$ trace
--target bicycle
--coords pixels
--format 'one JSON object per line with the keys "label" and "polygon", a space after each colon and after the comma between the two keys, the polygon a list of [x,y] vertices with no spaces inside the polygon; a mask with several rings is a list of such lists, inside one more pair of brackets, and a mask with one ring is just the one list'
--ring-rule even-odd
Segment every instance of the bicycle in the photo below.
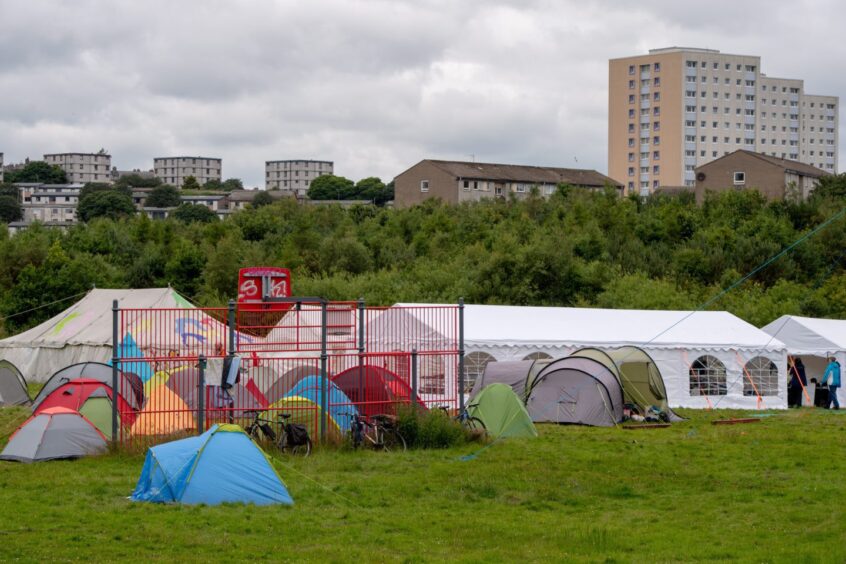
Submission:
{"label": "bicycle", "polygon": [[350,417],[351,423],[349,435],[353,448],[357,449],[363,445],[377,450],[388,451],[407,451],[407,445],[403,436],[396,428],[395,418],[388,415],[372,415],[369,421],[358,413],[345,413]]}
{"label": "bicycle", "polygon": [[477,406],[479,404],[469,404],[454,417],[450,414],[448,405],[439,405],[438,408],[447,416],[458,422],[469,431],[478,432],[478,431],[487,432],[486,426],[482,420],[469,414],[469,409]]}
{"label": "bicycle", "polygon": [[[312,441],[305,426],[287,421],[292,415],[287,413],[278,413],[276,422],[261,418],[260,412],[256,411],[253,421],[245,428],[245,432],[256,441],[266,441],[276,444],[280,451],[299,456],[308,457],[312,449]],[[274,430],[273,425],[279,426],[279,434]]]}

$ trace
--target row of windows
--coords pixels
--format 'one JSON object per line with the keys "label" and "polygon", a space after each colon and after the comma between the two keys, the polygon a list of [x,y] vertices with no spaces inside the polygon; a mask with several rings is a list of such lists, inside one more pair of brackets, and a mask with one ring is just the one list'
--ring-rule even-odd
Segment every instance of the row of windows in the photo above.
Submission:
{"label": "row of windows", "polygon": [[[686,60],[686,68],[696,68],[707,69],[709,65],[704,61],[699,62],[692,60]],[[757,68],[755,65],[748,65],[736,64],[736,71],[756,72]],[[715,61],[712,64],[712,70],[719,70],[719,63]],[[731,70],[731,63],[724,63],[724,70],[729,71]]]}
{"label": "row of windows", "polygon": [[[661,71],[661,64],[657,62],[652,64],[640,64],[640,71],[643,73],[648,72],[653,69],[656,73]],[[636,65],[629,65],[628,70],[628,75],[634,75],[636,71]]]}

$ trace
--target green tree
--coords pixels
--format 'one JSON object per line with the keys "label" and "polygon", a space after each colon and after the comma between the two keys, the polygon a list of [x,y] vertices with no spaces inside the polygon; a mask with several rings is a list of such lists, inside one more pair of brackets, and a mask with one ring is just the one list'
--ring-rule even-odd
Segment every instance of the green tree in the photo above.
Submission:
{"label": "green tree", "polygon": [[87,183],[81,188],[79,196],[80,200],[93,193],[98,192],[117,192],[131,198],[132,192],[130,187],[126,186],[121,186],[103,183]]}
{"label": "green tree", "polygon": [[129,174],[123,176],[117,180],[114,184],[117,187],[142,188],[153,188],[162,184],[162,181],[157,177],[144,177],[139,174]]}
{"label": "green tree", "polygon": [[55,165],[50,165],[43,161],[31,161],[19,170],[13,170],[5,173],[5,181],[10,183],[25,182],[37,182],[49,184],[60,184],[67,183],[67,175],[62,169]]}
{"label": "green tree", "polygon": [[236,178],[230,178],[222,183],[223,190],[231,192],[237,190],[243,190],[244,188],[243,183],[240,179]]}
{"label": "green tree", "polygon": [[197,180],[194,176],[187,176],[183,182],[182,190],[197,190],[201,188]]}
{"label": "green tree", "polygon": [[87,222],[98,217],[105,217],[113,219],[134,215],[135,209],[131,197],[123,193],[113,190],[108,190],[104,191],[97,191],[91,192],[80,198],[77,208],[77,213],[80,220]]}
{"label": "green tree", "polygon": [[274,200],[272,196],[268,192],[263,190],[259,190],[253,198],[252,203],[252,207],[257,208],[272,204]]}
{"label": "green tree", "polygon": [[21,206],[16,197],[5,195],[0,195],[0,222],[8,223],[21,220],[23,217]]}
{"label": "green tree", "polygon": [[145,200],[145,207],[154,207],[158,208],[177,207],[181,202],[179,192],[174,186],[163,184],[156,187],[150,192]]}
{"label": "green tree", "polygon": [[310,199],[315,200],[344,200],[349,199],[356,194],[355,185],[352,181],[342,176],[328,175],[322,175],[312,180],[307,194]]}
{"label": "green tree", "polygon": [[218,218],[215,212],[202,205],[183,203],[176,208],[171,214],[172,217],[184,223],[200,222],[209,223],[217,220]]}
{"label": "green tree", "polygon": [[392,200],[394,196],[394,190],[393,181],[386,186],[378,177],[369,177],[359,181],[356,185],[355,190],[355,199],[369,200],[378,205],[383,205],[388,201]]}

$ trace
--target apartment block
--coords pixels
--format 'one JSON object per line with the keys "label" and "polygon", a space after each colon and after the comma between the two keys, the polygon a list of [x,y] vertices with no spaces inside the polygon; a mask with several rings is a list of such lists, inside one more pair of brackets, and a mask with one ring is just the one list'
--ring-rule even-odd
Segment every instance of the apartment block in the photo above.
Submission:
{"label": "apartment block", "polygon": [[163,182],[181,189],[187,177],[194,177],[201,186],[211,180],[222,181],[222,159],[197,156],[178,156],[176,157],[154,158],[154,174]]}
{"label": "apartment block", "polygon": [[319,176],[334,173],[334,165],[332,161],[303,160],[278,160],[276,161],[265,161],[266,190],[280,190],[294,196],[305,196],[312,181]]}
{"label": "apartment block", "polygon": [[111,183],[111,156],[102,151],[95,153],[67,153],[45,154],[44,159],[48,164],[57,166],[66,172],[68,183],[86,183],[90,182]]}
{"label": "apartment block", "polygon": [[545,198],[554,193],[559,184],[567,184],[585,189],[600,190],[610,187],[622,192],[622,185],[608,177],[592,170],[454,161],[446,161],[425,159],[397,176],[394,180],[395,188],[395,207],[405,207],[419,203],[429,198],[435,197],[454,204],[497,197],[502,198],[512,196],[518,199],[526,198],[535,188]]}
{"label": "apartment block", "polygon": [[80,183],[70,184],[44,184],[23,183],[16,184],[21,195],[23,218],[23,224],[27,225],[35,221],[51,225],[66,225],[76,223],[77,219],[76,214],[80,191],[84,185]]}
{"label": "apartment block", "polygon": [[808,164],[833,174],[837,172],[838,120],[838,97],[805,94],[803,80],[770,77],[761,72],[760,56],[726,54],[710,49],[671,47],[651,50],[645,55],[609,60],[609,111],[608,164],[609,176],[623,183],[627,192],[648,195],[661,186],[695,186],[695,168],[740,149]]}

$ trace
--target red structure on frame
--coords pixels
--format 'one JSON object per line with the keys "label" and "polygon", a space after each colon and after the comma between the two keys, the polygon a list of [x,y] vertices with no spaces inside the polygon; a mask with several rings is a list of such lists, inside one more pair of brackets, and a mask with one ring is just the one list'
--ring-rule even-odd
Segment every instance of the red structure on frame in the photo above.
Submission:
{"label": "red structure on frame", "polygon": [[267,298],[286,298],[291,296],[291,278],[289,269],[278,267],[250,267],[240,269],[239,276],[237,305],[240,311],[286,311],[291,308],[293,304],[265,301]]}

